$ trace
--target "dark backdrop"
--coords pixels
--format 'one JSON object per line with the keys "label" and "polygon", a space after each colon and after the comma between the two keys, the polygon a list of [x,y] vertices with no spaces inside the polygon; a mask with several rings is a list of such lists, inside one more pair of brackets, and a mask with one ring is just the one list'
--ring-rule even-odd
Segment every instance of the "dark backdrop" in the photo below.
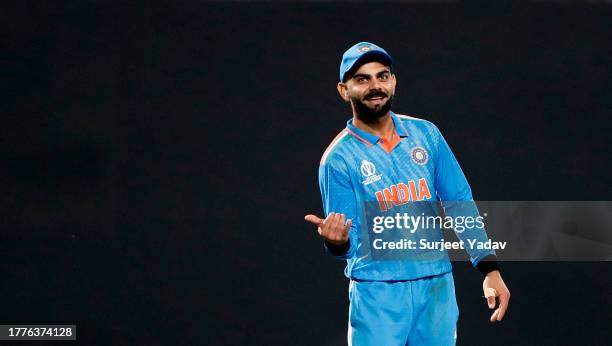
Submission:
{"label": "dark backdrop", "polygon": [[[395,111],[432,120],[442,130],[462,165],[478,200],[610,200],[610,143],[612,6],[587,3],[503,2],[462,3],[377,2],[272,3],[180,1],[157,4],[83,1],[68,3],[41,1],[3,5],[2,61],[1,192],[1,324],[77,324],[79,344],[96,345],[248,344],[253,345],[340,345],[346,342],[347,281],[342,274],[343,264],[325,255],[315,230],[303,221],[304,213],[322,213],[316,175],[320,155],[351,114],[335,92],[340,54],[353,43],[367,39],[382,45],[395,57],[398,83]],[[460,312],[459,345],[609,345],[611,274],[609,263],[503,263],[504,276],[513,295],[509,313],[502,324],[490,325],[481,290],[481,276],[462,261],[454,264]]]}

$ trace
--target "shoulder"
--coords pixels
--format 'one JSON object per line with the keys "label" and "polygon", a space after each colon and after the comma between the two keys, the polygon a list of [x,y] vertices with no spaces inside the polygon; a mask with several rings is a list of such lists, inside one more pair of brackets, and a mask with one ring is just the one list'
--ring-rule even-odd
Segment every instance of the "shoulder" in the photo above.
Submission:
{"label": "shoulder", "polygon": [[327,147],[324,152],[322,156],[320,161],[320,165],[328,164],[341,158],[342,153],[343,149],[346,145],[346,142],[350,139],[349,132],[346,128],[339,132]]}
{"label": "shoulder", "polygon": [[402,124],[406,129],[409,135],[421,136],[430,137],[436,141],[441,134],[440,130],[438,128],[434,123],[430,121],[425,119],[407,115],[399,114],[395,114]]}
{"label": "shoulder", "polygon": [[420,118],[408,115],[394,113],[397,117],[401,121],[403,125],[408,126],[423,128],[434,129],[438,130],[437,129],[436,125],[432,122],[423,118]]}

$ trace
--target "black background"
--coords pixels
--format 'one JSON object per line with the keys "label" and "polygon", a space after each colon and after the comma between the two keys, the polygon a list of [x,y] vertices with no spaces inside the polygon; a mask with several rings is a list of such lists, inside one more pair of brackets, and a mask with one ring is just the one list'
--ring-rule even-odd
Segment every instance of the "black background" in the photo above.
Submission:
{"label": "black background", "polygon": [[[304,213],[322,213],[316,173],[321,153],[352,114],[335,92],[341,53],[357,41],[372,41],[386,48],[395,57],[398,82],[394,111],[432,120],[444,133],[479,200],[610,200],[610,111],[612,107],[612,6],[592,3],[496,2],[463,3],[378,2],[371,4],[357,2],[271,3],[182,1],[165,3],[39,2],[3,4],[2,57],[1,198],[1,324],[77,324],[79,344],[98,345],[248,344],[253,345],[340,345],[346,342],[347,281],[342,274],[343,264],[325,255],[315,230],[303,221]],[[508,315],[502,324],[489,325],[479,274],[462,261],[454,264],[460,313],[458,345],[603,345],[611,342],[610,263],[503,263],[503,275],[513,295]]]}

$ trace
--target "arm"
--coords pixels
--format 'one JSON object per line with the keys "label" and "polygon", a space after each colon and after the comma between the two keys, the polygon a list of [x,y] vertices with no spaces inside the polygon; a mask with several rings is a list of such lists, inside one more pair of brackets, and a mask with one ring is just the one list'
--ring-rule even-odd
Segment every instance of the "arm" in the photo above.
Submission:
{"label": "arm", "polygon": [[[447,142],[436,127],[437,141],[437,152],[435,170],[435,188],[444,210],[445,215],[453,217],[478,217],[479,213],[473,199],[471,189],[460,167]],[[489,272],[498,269],[494,250],[483,250],[473,249],[469,246],[466,246],[472,265],[480,270],[484,276]],[[480,242],[485,242],[488,238],[484,227],[472,227],[461,232],[454,230],[459,239],[468,244],[467,239],[474,239]],[[482,262],[483,258],[487,260]]]}
{"label": "arm", "polygon": [[321,165],[319,169],[319,181],[324,211],[327,216],[324,220],[314,215],[308,215],[304,218],[317,226],[319,234],[324,240],[324,245],[328,253],[338,258],[345,259],[351,257],[353,251],[357,242],[356,237],[356,231],[350,231],[356,228],[355,220],[357,220],[357,204],[346,164],[341,159],[337,158],[331,158]]}
{"label": "arm", "polygon": [[[435,183],[437,192],[446,214],[453,217],[460,216],[480,216],[473,199],[470,187],[454,155],[441,133],[436,129],[438,136],[438,153],[435,174]],[[501,321],[508,307],[510,293],[501,276],[494,251],[472,249],[466,246],[472,264],[485,276],[483,283],[483,289],[489,308],[495,310],[490,318],[490,322]],[[484,228],[475,228],[459,233],[455,232],[461,240],[474,239],[478,241],[487,241],[487,236]],[[499,297],[500,304],[496,309],[496,297]]]}

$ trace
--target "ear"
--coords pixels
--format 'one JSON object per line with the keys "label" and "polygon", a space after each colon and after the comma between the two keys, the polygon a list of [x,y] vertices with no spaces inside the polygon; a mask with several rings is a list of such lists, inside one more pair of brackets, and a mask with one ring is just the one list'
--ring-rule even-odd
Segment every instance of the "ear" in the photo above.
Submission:
{"label": "ear", "polygon": [[337,89],[340,96],[345,102],[349,102],[350,100],[349,96],[348,95],[348,89],[346,84],[341,82],[340,81],[337,85]]}

